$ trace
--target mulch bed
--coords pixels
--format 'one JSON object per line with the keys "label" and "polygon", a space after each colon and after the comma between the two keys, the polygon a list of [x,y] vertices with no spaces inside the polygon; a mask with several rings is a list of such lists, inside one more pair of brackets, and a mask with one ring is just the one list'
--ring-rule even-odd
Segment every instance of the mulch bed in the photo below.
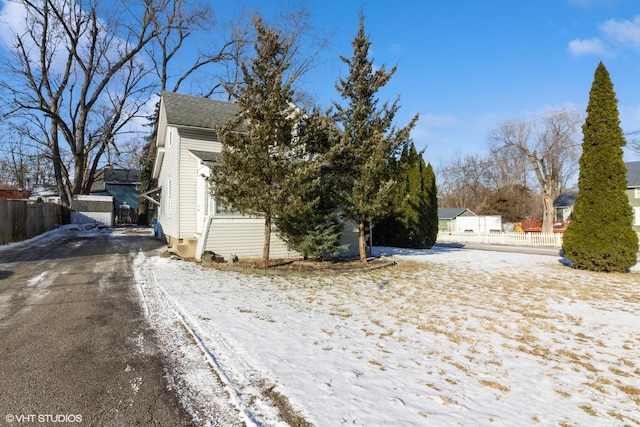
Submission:
{"label": "mulch bed", "polygon": [[397,262],[384,258],[370,258],[365,264],[359,260],[326,260],[280,259],[274,259],[270,260],[269,266],[265,269],[261,259],[240,259],[236,262],[214,262],[203,259],[202,265],[221,270],[260,274],[294,274],[298,273],[305,274],[331,274],[370,270],[393,266]]}

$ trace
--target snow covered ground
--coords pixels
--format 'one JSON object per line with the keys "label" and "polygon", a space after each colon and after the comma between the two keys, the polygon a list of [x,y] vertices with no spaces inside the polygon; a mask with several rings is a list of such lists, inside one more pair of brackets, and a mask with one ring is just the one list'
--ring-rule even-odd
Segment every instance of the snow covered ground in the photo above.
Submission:
{"label": "snow covered ground", "polygon": [[[262,276],[214,270],[186,261],[142,254],[134,255],[135,286],[149,322],[156,329],[170,364],[170,380],[187,407],[205,425],[287,425],[273,401],[286,400],[298,416],[316,426],[356,425],[369,426],[423,425],[436,426],[513,426],[518,425],[607,426],[640,425],[640,270],[637,265],[631,274],[599,274],[573,270],[562,265],[559,257],[437,247],[419,252],[380,247],[375,250],[398,261],[396,266],[372,271],[327,275]],[[67,227],[39,238],[39,244],[64,232],[93,234],[100,231]],[[109,235],[124,239],[126,234],[115,231]]]}
{"label": "snow covered ground", "polygon": [[[377,251],[398,260],[397,266],[372,271],[323,276],[296,275],[266,276],[220,271],[176,259],[139,256],[135,259],[137,281],[150,320],[167,340],[164,344],[178,362],[179,381],[185,402],[204,423],[232,423],[232,413],[219,414],[229,397],[247,425],[286,425],[268,395],[285,396],[296,414],[316,426],[357,425],[367,426],[416,425],[452,426],[487,425],[503,426],[526,425],[607,426],[640,424],[640,278],[637,268],[630,274],[599,274],[577,271],[563,266],[559,257],[436,247],[430,250],[411,251],[377,247]],[[185,341],[185,329],[192,337]]]}

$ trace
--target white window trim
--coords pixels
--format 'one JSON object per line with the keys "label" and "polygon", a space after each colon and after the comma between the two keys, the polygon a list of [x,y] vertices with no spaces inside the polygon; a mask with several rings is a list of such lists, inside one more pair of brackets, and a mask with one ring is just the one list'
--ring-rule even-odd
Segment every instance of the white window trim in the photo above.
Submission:
{"label": "white window trim", "polygon": [[633,208],[634,216],[634,226],[640,226],[640,207],[635,207]]}
{"label": "white window trim", "polygon": [[635,190],[634,195],[635,199],[640,199],[640,188],[635,188]]}

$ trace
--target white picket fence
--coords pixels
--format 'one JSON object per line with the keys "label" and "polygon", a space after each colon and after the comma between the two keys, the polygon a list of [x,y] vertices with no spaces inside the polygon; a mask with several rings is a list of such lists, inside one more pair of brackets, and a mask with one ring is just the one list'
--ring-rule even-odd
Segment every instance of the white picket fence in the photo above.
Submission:
{"label": "white picket fence", "polygon": [[562,248],[562,233],[526,233],[502,232],[498,233],[494,232],[488,233],[461,232],[457,233],[444,231],[438,232],[437,242],[448,242],[469,243],[520,246]]}

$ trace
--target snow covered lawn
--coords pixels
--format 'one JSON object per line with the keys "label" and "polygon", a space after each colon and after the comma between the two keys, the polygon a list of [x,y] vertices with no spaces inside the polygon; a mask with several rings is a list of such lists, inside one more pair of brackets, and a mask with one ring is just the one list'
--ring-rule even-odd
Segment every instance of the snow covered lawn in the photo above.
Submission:
{"label": "snow covered lawn", "polygon": [[[220,271],[177,259],[139,256],[134,260],[138,288],[149,320],[160,333],[164,349],[172,356],[174,383],[184,401],[203,424],[233,424],[236,411],[247,425],[286,425],[269,396],[285,397],[297,415],[316,426],[357,425],[369,426],[418,425],[451,426],[488,425],[501,426],[528,425],[604,426],[640,425],[640,275],[637,269],[629,274],[598,274],[573,270],[562,265],[558,257],[436,247],[430,250],[412,251],[376,248],[399,262],[396,266],[367,272],[321,275],[262,276]],[[226,409],[230,398],[233,410]]]}

